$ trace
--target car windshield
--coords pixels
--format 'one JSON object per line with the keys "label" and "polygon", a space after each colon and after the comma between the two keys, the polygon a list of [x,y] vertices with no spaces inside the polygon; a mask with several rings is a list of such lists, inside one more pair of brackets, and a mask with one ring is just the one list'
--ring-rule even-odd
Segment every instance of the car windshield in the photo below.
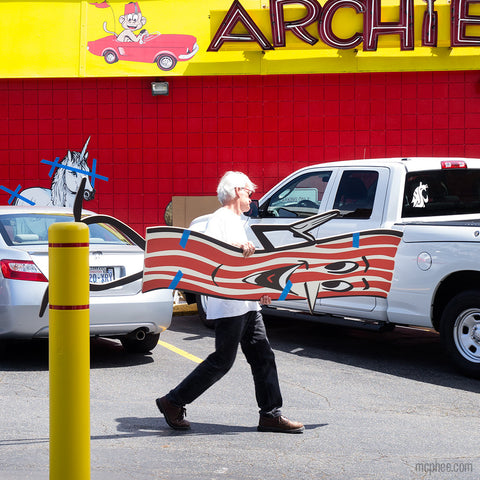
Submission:
{"label": "car windshield", "polygon": [[[5,241],[9,245],[29,245],[48,244],[48,229],[53,223],[62,222],[73,222],[74,218],[70,215],[52,214],[43,214],[30,213],[26,214],[9,214],[0,216],[0,233]],[[128,245],[132,245],[132,242],[120,232],[112,226],[102,223],[89,225],[90,244]]]}
{"label": "car windshield", "polygon": [[407,174],[404,193],[404,199],[402,217],[415,217],[480,213],[480,169],[457,169],[447,169],[435,171],[418,171]]}

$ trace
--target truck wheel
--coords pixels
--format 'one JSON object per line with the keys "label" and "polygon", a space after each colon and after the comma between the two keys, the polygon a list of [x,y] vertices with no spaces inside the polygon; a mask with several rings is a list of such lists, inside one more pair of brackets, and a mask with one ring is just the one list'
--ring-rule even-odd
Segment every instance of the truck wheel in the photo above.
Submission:
{"label": "truck wheel", "polygon": [[197,308],[200,319],[205,326],[212,329],[214,328],[215,321],[213,320],[208,320],[206,317],[206,300],[204,296],[200,295],[195,296],[196,300]]}
{"label": "truck wheel", "polygon": [[441,318],[440,333],[442,342],[444,346],[457,368],[467,375],[476,378],[480,378],[480,290],[470,290],[459,294],[452,298],[444,310]]}

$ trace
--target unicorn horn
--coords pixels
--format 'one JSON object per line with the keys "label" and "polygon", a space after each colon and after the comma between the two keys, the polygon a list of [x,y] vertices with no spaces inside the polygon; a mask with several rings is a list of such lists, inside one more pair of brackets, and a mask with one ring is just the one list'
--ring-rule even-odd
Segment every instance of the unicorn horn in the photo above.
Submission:
{"label": "unicorn horn", "polygon": [[86,152],[89,141],[91,137],[89,137],[86,142],[81,153],[80,158],[81,159],[83,159]]}

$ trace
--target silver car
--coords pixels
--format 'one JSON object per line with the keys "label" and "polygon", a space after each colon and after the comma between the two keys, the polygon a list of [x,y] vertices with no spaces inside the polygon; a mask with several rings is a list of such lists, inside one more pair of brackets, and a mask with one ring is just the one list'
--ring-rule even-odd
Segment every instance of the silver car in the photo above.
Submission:
{"label": "silver car", "polygon": [[[90,295],[90,331],[92,336],[118,338],[126,350],[137,353],[146,353],[157,345],[160,333],[170,326],[173,307],[172,290],[158,290],[141,293],[141,275],[137,275],[137,279],[120,286],[97,291],[99,285],[143,271],[144,251],[126,235],[110,223],[90,223],[90,253],[89,257],[91,290]],[[0,206],[0,339],[47,338],[49,329],[48,307],[40,317],[42,300],[48,285],[48,228],[52,223],[75,221],[71,210],[63,208],[6,206]],[[84,210],[84,218],[95,214]]]}

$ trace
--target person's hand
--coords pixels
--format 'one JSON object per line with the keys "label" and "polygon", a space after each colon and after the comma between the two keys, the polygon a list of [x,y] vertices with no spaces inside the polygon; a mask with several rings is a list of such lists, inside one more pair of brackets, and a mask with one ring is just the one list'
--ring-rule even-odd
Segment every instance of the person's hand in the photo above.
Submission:
{"label": "person's hand", "polygon": [[255,251],[255,247],[253,243],[249,241],[247,241],[247,242],[241,245],[241,247],[243,251],[243,256],[246,258],[252,255]]}
{"label": "person's hand", "polygon": [[260,299],[259,301],[261,305],[270,305],[272,300],[270,296],[266,295],[263,295]]}

